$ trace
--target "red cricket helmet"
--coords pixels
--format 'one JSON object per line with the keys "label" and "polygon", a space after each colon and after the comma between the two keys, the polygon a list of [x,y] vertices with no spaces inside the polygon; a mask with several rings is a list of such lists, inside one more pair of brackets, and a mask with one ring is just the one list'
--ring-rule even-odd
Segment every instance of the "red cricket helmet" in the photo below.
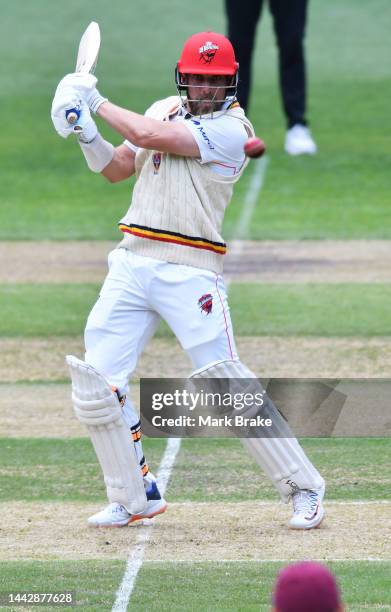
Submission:
{"label": "red cricket helmet", "polygon": [[185,42],[180,59],[177,64],[177,69],[180,74],[204,74],[233,76],[237,74],[239,65],[236,61],[233,47],[230,41],[224,36],[214,32],[209,31],[197,33],[193,35]]}
{"label": "red cricket helmet", "polygon": [[[239,65],[236,61],[233,47],[230,41],[224,36],[214,32],[208,31],[194,34],[185,42],[180,59],[177,63],[175,74],[176,86],[184,107],[186,102],[183,96],[187,96],[187,109],[192,115],[195,111],[188,107],[197,103],[199,99],[188,99],[188,75],[226,76],[226,84],[216,86],[216,90],[225,89],[225,103],[232,103],[236,98]],[[215,110],[219,110],[223,104],[221,100],[211,100],[211,116]],[[192,86],[195,90],[198,86]]]}

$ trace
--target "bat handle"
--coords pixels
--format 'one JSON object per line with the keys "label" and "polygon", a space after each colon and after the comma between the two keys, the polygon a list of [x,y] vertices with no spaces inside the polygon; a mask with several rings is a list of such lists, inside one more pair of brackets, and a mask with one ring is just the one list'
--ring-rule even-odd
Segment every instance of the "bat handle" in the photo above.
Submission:
{"label": "bat handle", "polygon": [[80,109],[75,107],[76,108],[68,109],[66,112],[66,119],[68,123],[72,125],[76,123],[80,117]]}

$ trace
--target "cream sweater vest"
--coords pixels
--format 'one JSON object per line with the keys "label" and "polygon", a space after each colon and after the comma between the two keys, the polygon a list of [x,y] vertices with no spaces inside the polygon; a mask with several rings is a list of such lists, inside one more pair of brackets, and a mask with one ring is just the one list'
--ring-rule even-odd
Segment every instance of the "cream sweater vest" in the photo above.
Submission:
{"label": "cream sweater vest", "polygon": [[[226,246],[221,235],[221,231],[225,210],[232,196],[233,186],[243,172],[246,162],[238,174],[232,177],[218,174],[205,165],[201,165],[195,158],[185,157],[143,149],[138,149],[135,161],[137,181],[134,188],[131,206],[118,225],[125,235],[118,248],[126,248],[137,254],[169,262],[197,267],[221,273],[223,268],[223,257],[226,251]],[[147,111],[146,115],[162,120],[167,120],[179,110],[180,99],[175,96],[157,102]],[[254,135],[253,127],[244,114],[243,110],[238,106],[216,114],[226,113],[242,122],[250,136]]]}

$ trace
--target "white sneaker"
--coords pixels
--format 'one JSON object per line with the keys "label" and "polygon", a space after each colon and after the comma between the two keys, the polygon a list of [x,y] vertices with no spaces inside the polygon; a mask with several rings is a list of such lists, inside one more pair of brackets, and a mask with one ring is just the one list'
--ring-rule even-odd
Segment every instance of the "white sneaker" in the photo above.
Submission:
{"label": "white sneaker", "polygon": [[285,151],[289,154],[294,156],[304,154],[314,155],[317,151],[317,146],[308,127],[300,124],[296,124],[287,131],[285,141]]}
{"label": "white sneaker", "polygon": [[309,529],[318,527],[323,519],[325,514],[322,502],[325,491],[325,485],[320,490],[300,490],[292,494],[292,498],[294,513],[292,518],[289,524],[291,529]]}
{"label": "white sneaker", "polygon": [[153,517],[166,511],[167,505],[166,501],[163,498],[147,501],[147,507],[142,513],[131,515],[124,506],[118,503],[111,503],[104,509],[88,518],[88,524],[93,527],[123,527],[135,521]]}

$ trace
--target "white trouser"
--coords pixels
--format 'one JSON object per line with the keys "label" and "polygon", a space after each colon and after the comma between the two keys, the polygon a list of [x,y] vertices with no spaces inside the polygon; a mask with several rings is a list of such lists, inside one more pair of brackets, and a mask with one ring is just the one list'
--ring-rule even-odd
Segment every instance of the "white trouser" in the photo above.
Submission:
{"label": "white trouser", "polygon": [[[89,316],[85,332],[86,362],[90,364],[123,394],[127,393],[129,378],[135,369],[137,361],[147,342],[153,335],[161,318],[165,320],[190,358],[196,370],[203,369],[217,362],[226,361],[235,362],[238,358],[234,342],[225,286],[221,276],[198,268],[170,263],[137,255],[123,248],[112,251],[109,255],[109,271],[98,299]],[[258,439],[245,441],[254,445],[256,458],[285,498],[286,494],[278,485],[278,479],[270,466],[265,464],[266,446],[276,445],[283,448],[271,454],[271,458],[280,462],[285,462],[284,440],[268,441]],[[139,438],[139,418],[128,398],[123,407],[123,417],[132,431],[139,463],[144,475],[148,471]],[[292,439],[295,446],[294,459],[309,465],[315,476],[321,478],[315,468],[310,464],[296,441]],[[253,374],[245,370],[244,377]]]}
{"label": "white trouser", "polygon": [[[134,254],[128,250],[120,248],[109,253],[109,272],[101,290],[100,295],[89,316],[85,332],[86,362],[90,364],[123,394],[127,392],[129,379],[136,367],[137,361],[147,342],[153,335],[161,318],[165,320],[174,333],[196,369],[218,360],[237,358],[224,282],[221,276],[203,269],[170,263]],[[207,311],[209,298],[200,299],[209,294],[212,301],[211,312]]]}

